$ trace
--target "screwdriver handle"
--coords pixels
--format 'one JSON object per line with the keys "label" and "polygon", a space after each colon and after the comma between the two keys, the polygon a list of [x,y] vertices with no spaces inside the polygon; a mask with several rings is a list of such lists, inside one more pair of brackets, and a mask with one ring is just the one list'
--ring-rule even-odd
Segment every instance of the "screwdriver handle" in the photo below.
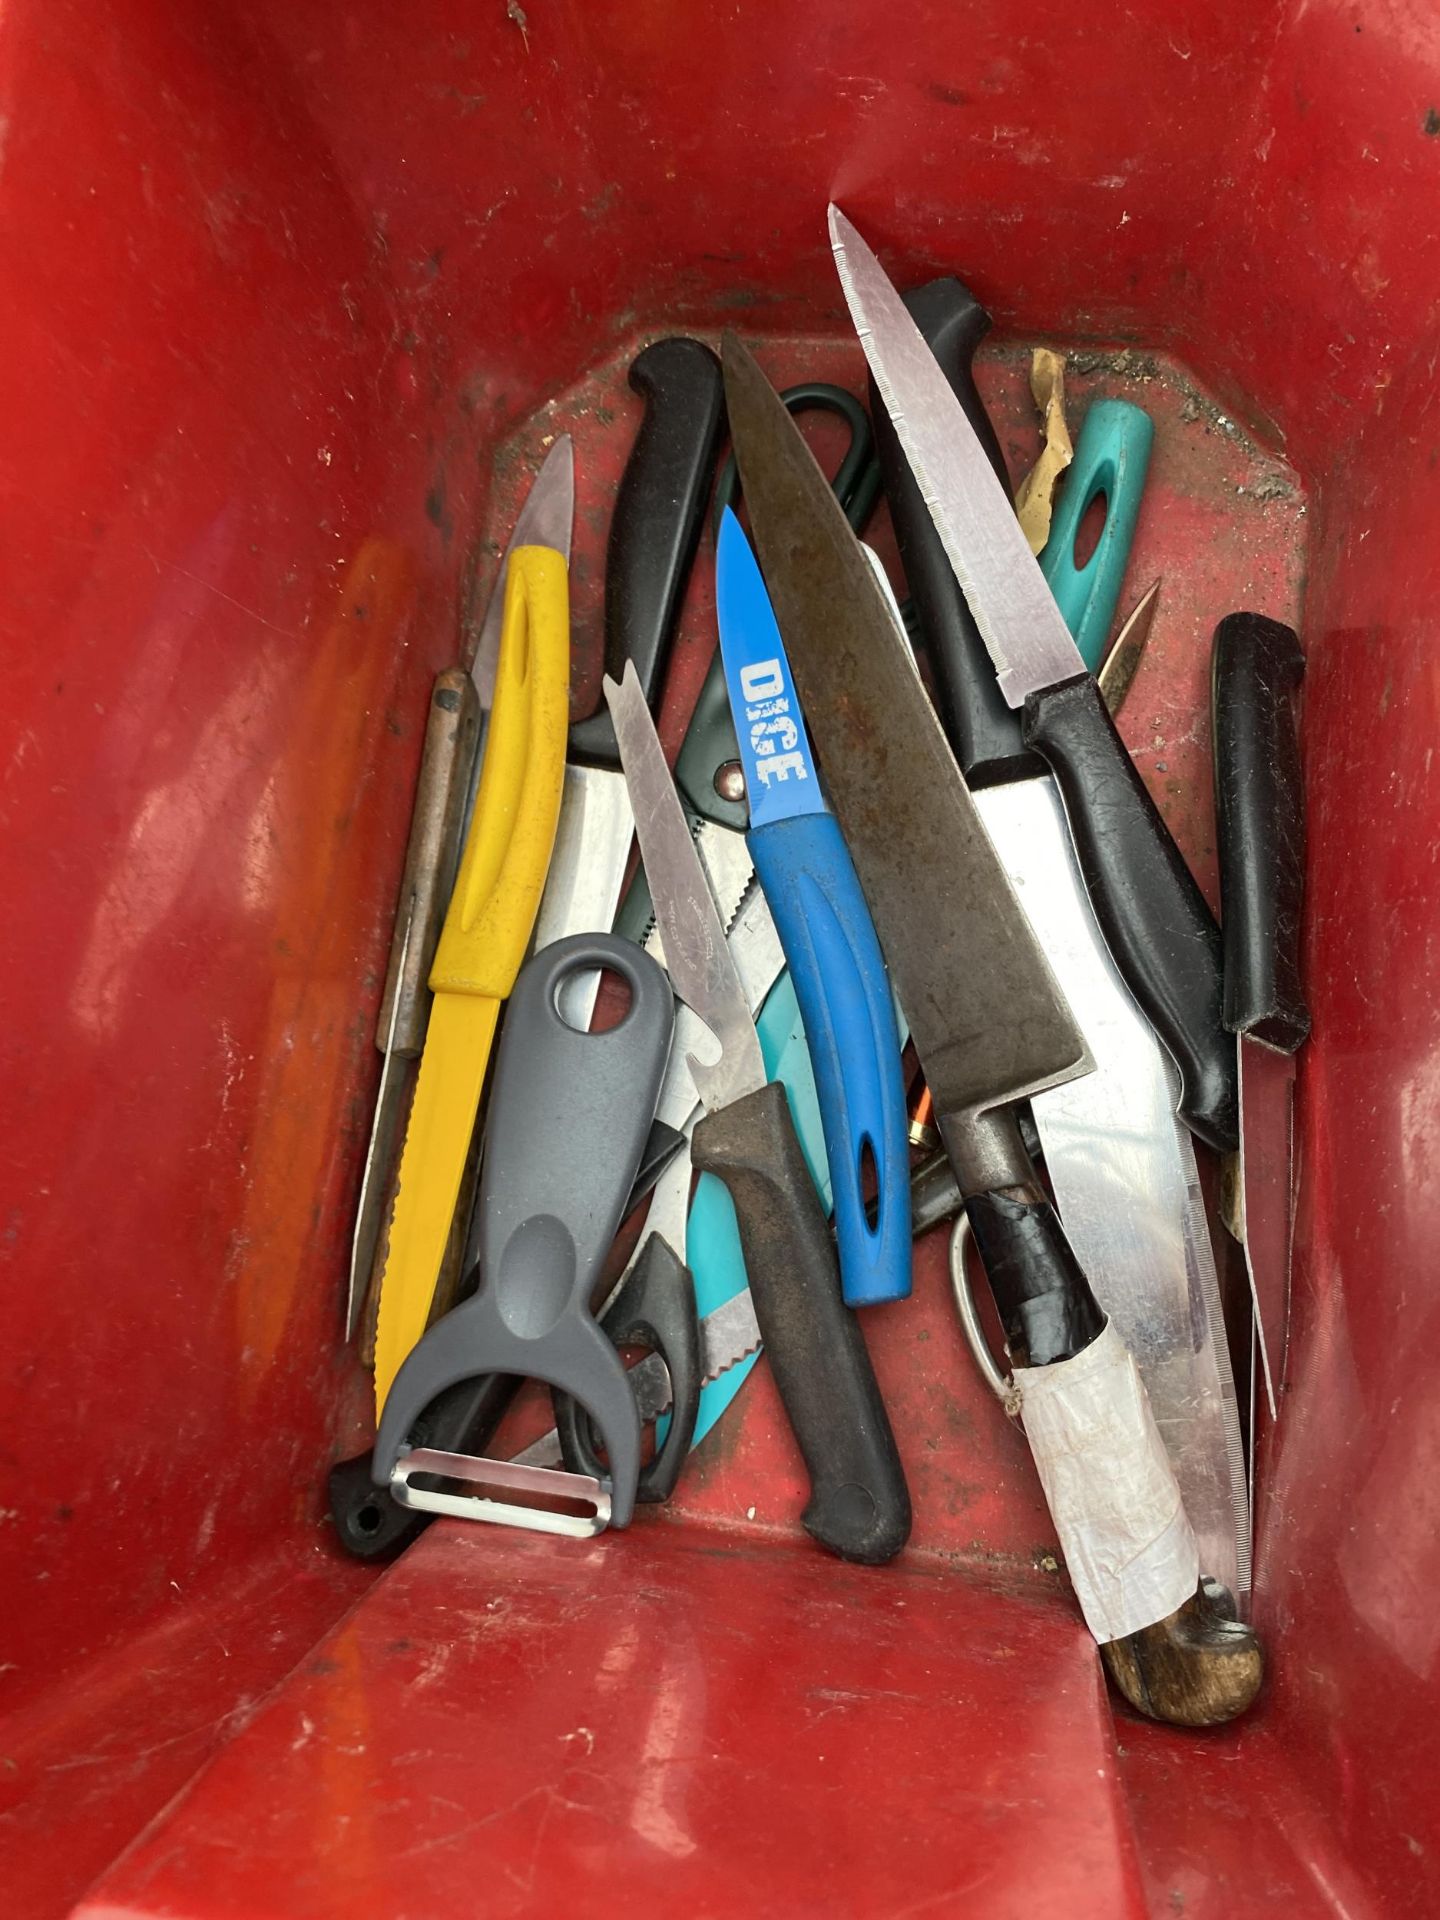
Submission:
{"label": "screwdriver handle", "polygon": [[912,1515],[908,1489],[886,1410],[857,1319],[843,1303],[827,1225],[798,1142],[782,1085],[772,1082],[701,1119],[693,1131],[692,1158],[697,1168],[718,1175],[734,1201],[756,1315],[785,1411],[809,1473],[812,1493],[802,1518],[812,1537],[845,1560],[880,1565],[896,1556],[909,1536]]}

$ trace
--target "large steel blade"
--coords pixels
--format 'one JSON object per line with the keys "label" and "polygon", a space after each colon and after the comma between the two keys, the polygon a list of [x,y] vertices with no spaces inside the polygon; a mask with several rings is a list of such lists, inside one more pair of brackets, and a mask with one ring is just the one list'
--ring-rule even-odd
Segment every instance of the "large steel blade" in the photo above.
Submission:
{"label": "large steel blade", "polygon": [[1087,1047],[986,834],[879,585],[825,478],[774,389],[738,339],[727,334],[724,357],[731,428],[757,547],[835,812],[845,833],[939,1113],[978,1113],[1075,1078],[1091,1069]]}

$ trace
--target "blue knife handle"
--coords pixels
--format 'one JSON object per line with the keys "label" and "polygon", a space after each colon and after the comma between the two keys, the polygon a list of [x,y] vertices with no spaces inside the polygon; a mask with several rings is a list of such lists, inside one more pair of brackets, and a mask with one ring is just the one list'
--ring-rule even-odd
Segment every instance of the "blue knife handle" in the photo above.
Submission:
{"label": "blue knife handle", "polygon": [[[1153,422],[1143,410],[1123,400],[1096,400],[1084,420],[1039,565],[1090,673],[1098,672],[1113,621],[1128,562],[1154,438]],[[1103,494],[1107,514],[1097,545],[1083,567],[1075,567],[1075,541],[1087,509]]]}
{"label": "blue knife handle", "polygon": [[[899,1041],[889,984],[875,931],[839,826],[828,812],[779,819],[752,831],[747,841],[789,965],[806,1033],[819,1096],[833,1194],[843,1296],[851,1308],[903,1298],[911,1291],[909,1160]],[[875,1170],[878,1198],[876,1224],[869,1225],[862,1183],[867,1164]]]}

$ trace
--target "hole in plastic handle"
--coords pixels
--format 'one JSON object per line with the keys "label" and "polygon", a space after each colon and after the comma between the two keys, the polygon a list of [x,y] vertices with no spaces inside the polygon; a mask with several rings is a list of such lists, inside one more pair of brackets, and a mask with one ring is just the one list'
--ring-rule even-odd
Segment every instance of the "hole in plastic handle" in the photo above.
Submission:
{"label": "hole in plastic handle", "polygon": [[[631,984],[624,975],[609,967],[597,968],[579,961],[556,980],[554,992],[555,1011],[564,1025],[574,1032],[602,1033],[614,1030],[623,1024],[629,1014],[633,999]],[[590,983],[599,976],[593,1006],[587,1025],[578,1025],[578,1016],[584,1009]],[[587,990],[583,996],[577,989],[583,983]]]}
{"label": "hole in plastic handle", "polygon": [[878,1159],[869,1134],[862,1137],[857,1164],[859,1190],[865,1202],[865,1218],[868,1237],[876,1239],[879,1233],[880,1184]]}
{"label": "hole in plastic handle", "polygon": [[1083,571],[1094,556],[1100,542],[1108,516],[1109,506],[1106,492],[1101,488],[1089,501],[1077,527],[1072,548],[1072,564],[1077,573]]}

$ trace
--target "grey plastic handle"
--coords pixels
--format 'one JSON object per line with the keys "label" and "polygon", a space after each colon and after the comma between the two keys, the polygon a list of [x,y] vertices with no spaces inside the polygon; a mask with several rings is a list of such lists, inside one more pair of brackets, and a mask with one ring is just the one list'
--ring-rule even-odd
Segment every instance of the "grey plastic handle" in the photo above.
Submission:
{"label": "grey plastic handle", "polygon": [[[494,1372],[532,1377],[573,1396],[590,1413],[609,1458],[612,1525],[624,1526],[632,1516],[640,1464],[641,1430],[636,1404],[620,1357],[591,1314],[592,1296],[621,1219],[649,1134],[672,1038],[675,1005],[668,977],[644,951],[611,935],[579,934],[547,946],[526,965],[508,1002],[491,1099],[480,1203],[481,1282],[478,1291],[430,1329],[402,1366],[386,1400],[372,1462],[374,1484],[386,1487],[411,1427],[433,1399],[461,1379]],[[558,1012],[557,990],[570,973],[603,968],[619,973],[630,989],[631,1004],[620,1024],[602,1033],[577,1033]]]}

